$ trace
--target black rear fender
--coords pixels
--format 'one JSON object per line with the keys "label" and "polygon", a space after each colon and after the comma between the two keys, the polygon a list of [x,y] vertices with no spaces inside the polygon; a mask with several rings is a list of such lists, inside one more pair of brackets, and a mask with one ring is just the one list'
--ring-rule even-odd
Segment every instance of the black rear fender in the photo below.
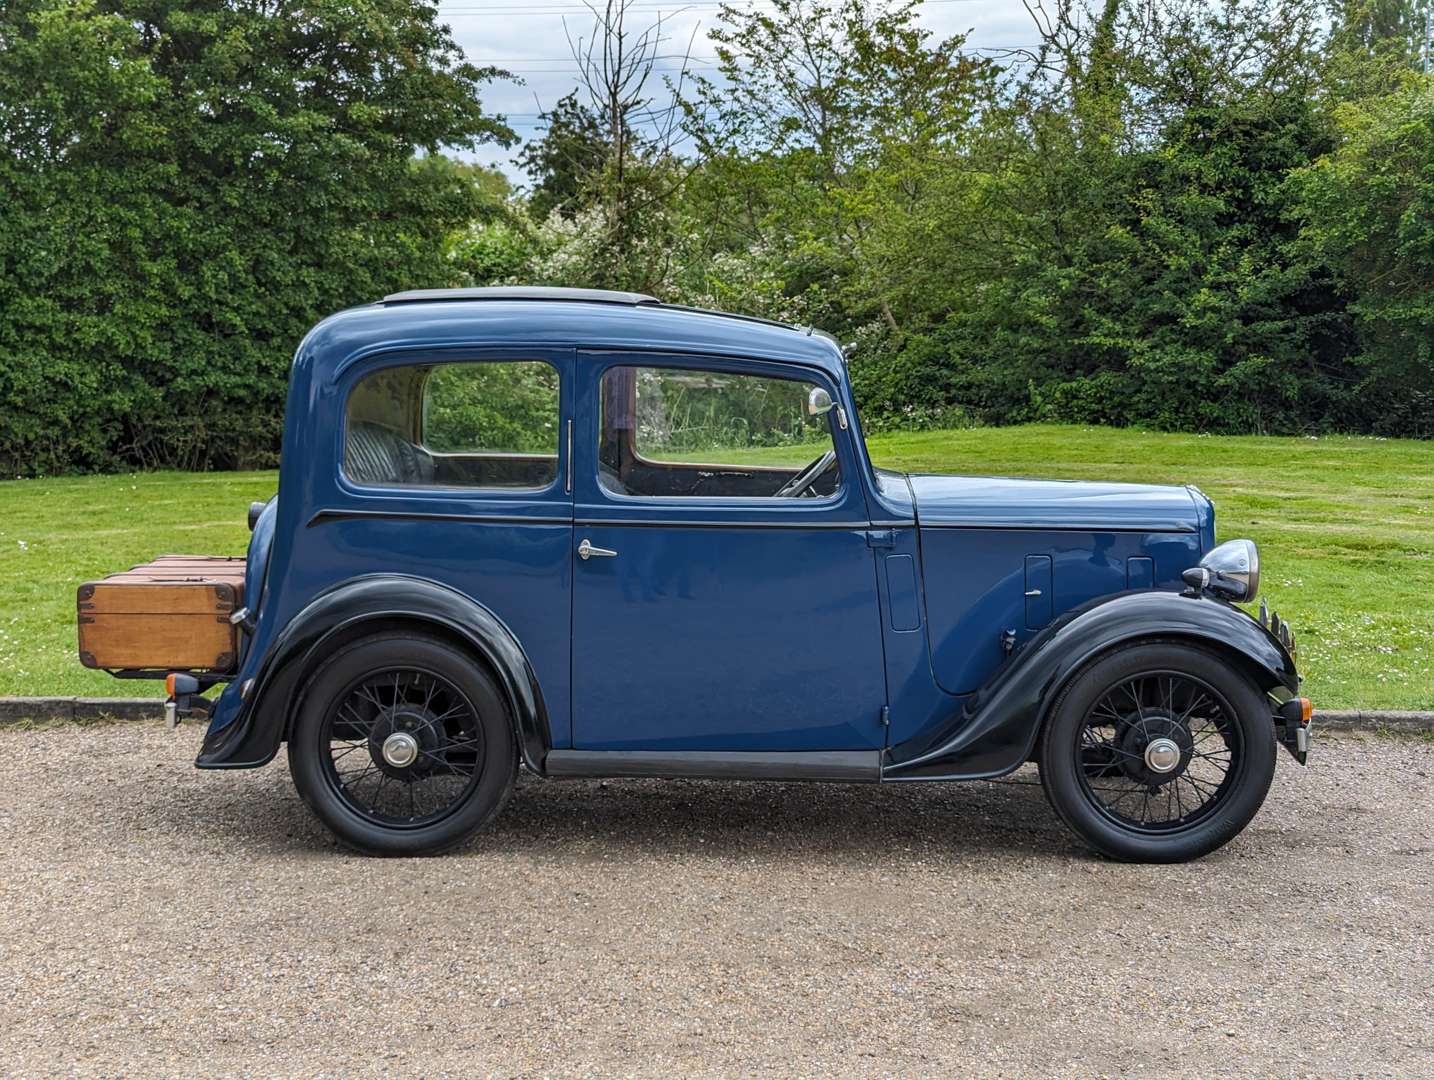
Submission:
{"label": "black rear fender", "polygon": [[206,739],[196,764],[202,768],[238,768],[260,766],[272,759],[291,728],[309,677],[319,664],[346,643],[373,633],[405,628],[444,639],[465,650],[492,673],[507,697],[518,743],[526,765],[539,771],[551,745],[548,717],[536,676],[515,635],[493,612],[451,588],[426,579],[395,575],[374,575],[351,580],[319,596],[290,621],[268,651],[236,721]]}

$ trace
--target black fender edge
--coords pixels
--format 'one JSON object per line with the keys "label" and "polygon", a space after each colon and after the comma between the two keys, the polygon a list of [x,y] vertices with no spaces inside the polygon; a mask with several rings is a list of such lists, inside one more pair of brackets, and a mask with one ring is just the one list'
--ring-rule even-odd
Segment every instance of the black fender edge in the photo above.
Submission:
{"label": "black fender edge", "polygon": [[493,612],[462,593],[432,580],[402,575],[368,575],[345,582],[315,598],[286,624],[263,658],[252,689],[232,722],[207,736],[195,764],[200,768],[241,768],[262,766],[272,760],[288,733],[305,680],[314,667],[337,644],[385,626],[424,624],[465,644],[488,665],[508,700],[518,744],[526,766],[540,772],[551,743],[548,715],[536,676],[516,636]]}
{"label": "black fender edge", "polygon": [[883,769],[882,780],[983,779],[1010,773],[1029,759],[1047,710],[1069,678],[1094,657],[1113,647],[1143,639],[1183,640],[1201,644],[1232,658],[1267,692],[1297,694],[1300,682],[1293,659],[1277,637],[1246,612],[1215,598],[1163,591],[1141,591],[1100,598],[1067,612],[1026,644],[941,729],[890,748]]}

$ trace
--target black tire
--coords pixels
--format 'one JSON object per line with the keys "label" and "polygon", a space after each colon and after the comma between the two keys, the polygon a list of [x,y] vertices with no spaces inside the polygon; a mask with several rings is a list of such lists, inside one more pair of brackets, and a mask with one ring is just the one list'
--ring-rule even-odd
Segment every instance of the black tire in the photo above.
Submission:
{"label": "black tire", "polygon": [[[1160,863],[1190,861],[1216,850],[1242,831],[1262,805],[1274,776],[1276,749],[1271,707],[1265,694],[1229,662],[1205,648],[1170,642],[1152,642],[1120,647],[1094,660],[1068,683],[1054,703],[1040,740],[1039,769],[1046,796],[1061,820],[1097,850],[1118,860]],[[1174,753],[1178,760],[1169,774],[1153,773],[1147,749],[1163,767]],[[1157,738],[1167,743],[1162,756],[1150,748]]]}
{"label": "black tire", "polygon": [[[385,632],[349,643],[324,662],[308,681],[288,745],[288,759],[295,786],[306,803],[343,843],[365,854],[388,856],[433,855],[458,845],[497,815],[511,794],[518,762],[507,700],[485,669],[472,656],[435,637]],[[384,740],[402,732],[414,744],[412,764],[401,768],[383,758]],[[422,785],[427,801],[420,805],[416,794]]]}

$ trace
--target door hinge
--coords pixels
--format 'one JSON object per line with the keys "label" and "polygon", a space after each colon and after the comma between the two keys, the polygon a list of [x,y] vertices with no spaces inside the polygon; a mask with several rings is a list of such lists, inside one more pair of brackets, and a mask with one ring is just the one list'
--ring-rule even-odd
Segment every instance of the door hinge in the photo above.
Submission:
{"label": "door hinge", "polygon": [[889,706],[882,706],[880,710],[880,723],[883,728],[889,728],[890,724]]}
{"label": "door hinge", "polygon": [[868,545],[873,548],[895,548],[895,534],[893,529],[869,529],[866,534]]}

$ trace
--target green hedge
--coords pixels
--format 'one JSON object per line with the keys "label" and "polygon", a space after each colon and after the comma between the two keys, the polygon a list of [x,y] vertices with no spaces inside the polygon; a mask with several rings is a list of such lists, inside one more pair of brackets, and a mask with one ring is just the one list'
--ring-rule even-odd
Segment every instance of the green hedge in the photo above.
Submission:
{"label": "green hedge", "polygon": [[0,8],[0,445],[0,472],[23,475],[121,466],[232,467],[270,464],[277,454],[289,360],[303,334],[321,315],[402,287],[446,282],[445,239],[477,212],[478,193],[463,169],[429,151],[512,135],[481,112],[476,91],[491,73],[467,66],[431,7],[402,0],[311,0],[299,18],[284,5],[238,6],[193,0],[114,2],[10,0]]}

